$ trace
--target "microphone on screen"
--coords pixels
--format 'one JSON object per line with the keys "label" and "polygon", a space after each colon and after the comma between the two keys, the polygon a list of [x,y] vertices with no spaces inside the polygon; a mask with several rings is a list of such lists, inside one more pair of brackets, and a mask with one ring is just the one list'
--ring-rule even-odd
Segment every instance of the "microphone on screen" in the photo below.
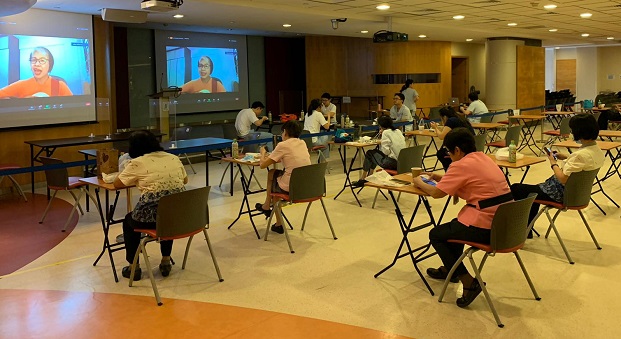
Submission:
{"label": "microphone on screen", "polygon": [[164,91],[163,90],[163,87],[162,87],[164,72],[161,73],[161,74],[159,86],[160,92]]}

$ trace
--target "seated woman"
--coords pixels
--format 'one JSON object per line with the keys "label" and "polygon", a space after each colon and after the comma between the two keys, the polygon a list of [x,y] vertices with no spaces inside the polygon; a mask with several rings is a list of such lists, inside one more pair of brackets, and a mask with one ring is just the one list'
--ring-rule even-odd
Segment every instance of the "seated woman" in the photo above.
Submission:
{"label": "seated woman", "polygon": [[[268,178],[266,198],[263,204],[257,203],[254,208],[262,212],[267,216],[271,214],[270,206],[278,201],[275,197],[272,201],[271,193],[288,193],[290,180],[293,169],[311,164],[309,152],[304,141],[300,139],[301,129],[297,121],[293,120],[285,123],[282,127],[282,140],[275,148],[272,153],[268,155],[264,147],[261,148],[260,168],[264,169],[278,162],[282,162],[284,170],[271,169],[268,174]],[[280,215],[277,215],[276,222],[271,228],[272,231],[280,234],[284,233],[283,224]]]}
{"label": "seated woman", "polygon": [[480,100],[478,96],[480,94],[480,91],[468,93],[468,98],[470,102],[469,106],[466,108],[462,106],[460,107],[460,111],[468,117],[471,122],[476,122],[476,123],[480,122],[480,118],[472,117],[474,116],[486,113],[488,113],[488,109],[486,105]]}
{"label": "seated woman", "polygon": [[397,160],[400,152],[405,146],[405,138],[401,130],[397,129],[393,126],[393,122],[391,118],[387,116],[378,117],[379,132],[381,135],[381,143],[378,150],[377,148],[366,152],[365,159],[363,165],[363,171],[362,178],[353,184],[354,187],[362,187],[366,181],[365,178],[374,170],[376,166],[380,166],[381,168],[395,170],[397,169]]}
{"label": "seated woman", "polygon": [[[321,110],[321,101],[318,99],[313,99],[310,104],[304,120],[304,130],[308,130],[312,134],[316,133],[320,133],[322,127],[328,131],[330,127],[330,124],[325,118]],[[326,146],[326,148],[322,150],[323,155],[327,160],[329,157],[329,148],[327,147],[330,137],[331,136],[325,135],[326,136],[312,137],[312,142],[314,146]]]}
{"label": "seated woman", "polygon": [[[569,123],[574,140],[581,144],[580,149],[568,155],[554,152],[548,155],[553,175],[544,182],[537,185],[521,184],[514,184],[510,186],[515,200],[526,198],[531,193],[537,193],[536,199],[561,203],[563,202],[564,190],[564,186],[571,174],[575,172],[588,171],[600,168],[603,164],[605,158],[605,154],[596,143],[599,131],[598,124],[594,117],[590,114],[583,113],[576,115],[571,118]],[[537,215],[539,208],[539,203],[533,203],[529,217],[529,224]],[[527,237],[532,238],[532,231]]]}
{"label": "seated woman", "polygon": [[438,130],[438,126],[435,122],[431,122],[430,124],[437,134],[439,139],[443,140],[443,143],[437,152],[437,157],[446,172],[451,163],[451,159],[444,145],[444,137],[452,130],[459,127],[464,127],[468,129],[474,137],[475,133],[474,130],[470,122],[462,115],[457,113],[451,106],[441,108],[439,112],[440,114],[441,120],[444,126],[442,130]]}
{"label": "seated woman", "polygon": [[[129,154],[132,159],[127,162],[124,169],[113,182],[115,188],[122,188],[135,185],[142,193],[133,211],[127,214],[123,222],[123,232],[126,251],[126,260],[131,265],[138,248],[140,240],[140,234],[133,229],[156,229],[156,216],[159,199],[164,196],[180,192],[185,190],[185,185],[188,181],[187,175],[183,165],[177,156],[163,151],[156,138],[150,131],[136,131],[129,137]],[[172,241],[160,241],[162,258],[159,266],[162,276],[169,276],[171,269],[170,256],[172,249]],[[131,267],[126,265],[122,270],[122,277],[130,278]],[[138,262],[133,280],[141,280],[141,270]]]}

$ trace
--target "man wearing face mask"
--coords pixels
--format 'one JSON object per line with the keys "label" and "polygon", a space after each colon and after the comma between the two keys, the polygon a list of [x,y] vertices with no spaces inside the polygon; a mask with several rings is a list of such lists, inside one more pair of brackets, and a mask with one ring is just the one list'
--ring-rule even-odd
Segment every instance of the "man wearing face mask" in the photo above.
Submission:
{"label": "man wearing face mask", "polygon": [[73,95],[71,91],[63,79],[49,75],[54,65],[54,58],[51,52],[46,47],[35,47],[29,57],[29,61],[33,77],[25,80],[20,80],[0,89],[0,98],[6,98],[15,97],[19,98],[36,97],[67,96]]}

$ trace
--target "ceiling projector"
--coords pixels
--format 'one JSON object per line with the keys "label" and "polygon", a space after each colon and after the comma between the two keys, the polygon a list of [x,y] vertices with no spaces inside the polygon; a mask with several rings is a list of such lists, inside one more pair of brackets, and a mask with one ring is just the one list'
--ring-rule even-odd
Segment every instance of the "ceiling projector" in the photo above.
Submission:
{"label": "ceiling projector", "polygon": [[179,9],[179,8],[183,1],[181,0],[144,0],[141,4],[141,9],[156,12],[166,12]]}

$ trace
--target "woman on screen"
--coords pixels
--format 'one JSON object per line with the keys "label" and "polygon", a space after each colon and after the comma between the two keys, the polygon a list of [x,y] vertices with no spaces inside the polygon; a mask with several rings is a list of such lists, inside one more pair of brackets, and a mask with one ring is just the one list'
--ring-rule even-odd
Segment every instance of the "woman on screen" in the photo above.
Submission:
{"label": "woman on screen", "polygon": [[38,97],[65,96],[69,96],[73,95],[71,91],[63,79],[50,75],[54,65],[54,58],[50,51],[44,47],[36,47],[30,54],[29,61],[33,77],[25,80],[20,80],[0,89],[0,98],[10,98],[15,97],[19,98]]}
{"label": "woman on screen", "polygon": [[213,69],[213,63],[211,59],[207,56],[202,56],[199,60],[198,65],[198,69],[200,78],[198,79],[192,80],[183,85],[181,89],[181,93],[210,93],[227,92],[220,80],[211,76]]}

